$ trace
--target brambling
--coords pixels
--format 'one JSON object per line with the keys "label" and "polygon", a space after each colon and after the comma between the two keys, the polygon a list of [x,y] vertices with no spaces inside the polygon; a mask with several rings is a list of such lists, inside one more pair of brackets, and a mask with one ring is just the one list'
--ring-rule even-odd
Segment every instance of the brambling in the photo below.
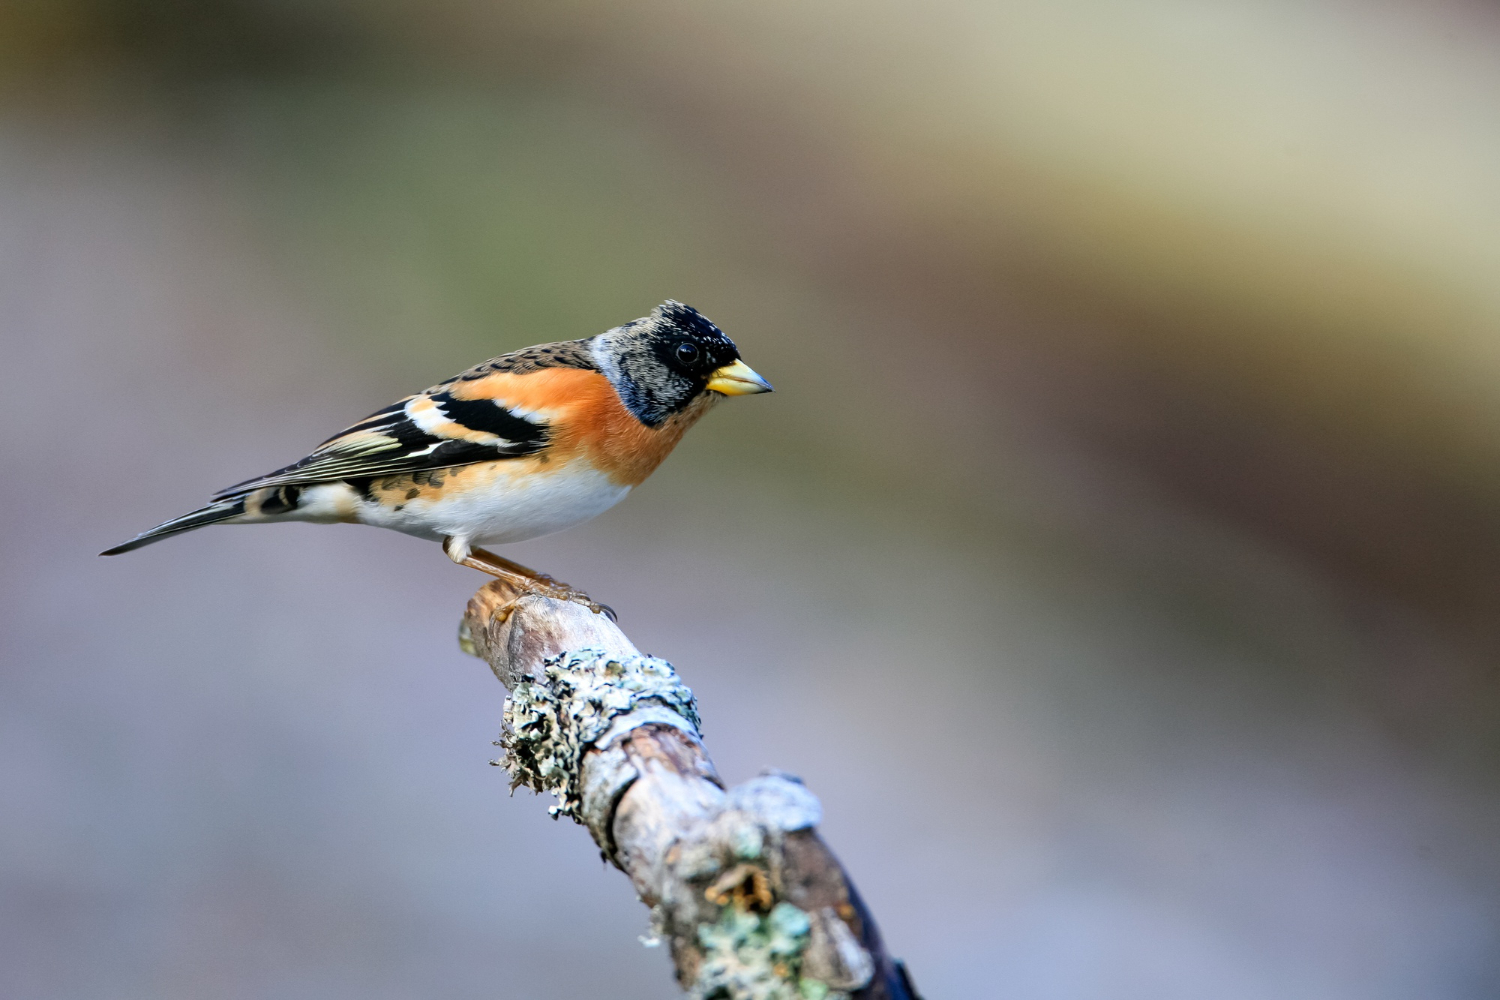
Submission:
{"label": "brambling", "polygon": [[579,601],[598,611],[603,609],[577,590],[476,546],[528,540],[574,526],[611,508],[653,472],[693,424],[721,397],[769,392],[773,386],[740,360],[736,345],[697,310],[670,299],[644,317],[587,339],[541,345],[497,357],[374,413],[319,445],[311,454],[282,469],[219,491],[208,505],[157,526],[100,555],[116,555],[206,525],[296,521],[370,524],[441,542],[452,561],[508,580],[523,591]]}

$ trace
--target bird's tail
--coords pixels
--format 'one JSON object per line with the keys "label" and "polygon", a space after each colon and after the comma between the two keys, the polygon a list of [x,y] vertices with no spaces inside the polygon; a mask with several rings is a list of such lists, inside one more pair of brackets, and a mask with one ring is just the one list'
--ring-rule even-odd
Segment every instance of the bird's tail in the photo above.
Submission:
{"label": "bird's tail", "polygon": [[140,534],[127,542],[101,552],[100,555],[109,556],[125,553],[168,537],[209,525],[226,521],[246,513],[246,497],[242,495],[223,499],[171,520]]}

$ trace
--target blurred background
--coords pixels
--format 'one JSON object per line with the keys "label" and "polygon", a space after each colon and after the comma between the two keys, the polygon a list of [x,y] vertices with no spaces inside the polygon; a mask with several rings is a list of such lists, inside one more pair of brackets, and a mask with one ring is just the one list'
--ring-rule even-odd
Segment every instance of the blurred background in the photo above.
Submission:
{"label": "blurred background", "polygon": [[610,601],[640,648],[671,659],[700,696],[709,746],[731,782],[773,765],[802,775],[825,804],[825,829],[926,996],[1059,1000],[1453,1000],[1500,996],[1500,10],[1476,0],[1152,0],[495,2],[491,0],[7,0],[0,4],[0,379],[7,401],[0,556],[0,994],[8,998],[639,998],[675,996],[665,955],[639,945],[647,915],[587,839],[490,767],[504,692],[454,641],[465,599],[482,581],[424,542],[366,528],[294,525],[199,532],[116,560],[93,554],[201,501],[214,489],[281,465],[369,411],[504,350],[600,332],[675,296],[717,320],[779,392],[725,404],[624,504],[583,528],[506,550]]}

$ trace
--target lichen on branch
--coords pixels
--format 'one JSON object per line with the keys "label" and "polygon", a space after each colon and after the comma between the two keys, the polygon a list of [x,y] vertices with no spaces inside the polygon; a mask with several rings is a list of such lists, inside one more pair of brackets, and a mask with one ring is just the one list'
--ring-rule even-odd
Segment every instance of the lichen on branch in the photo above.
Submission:
{"label": "lichen on branch", "polygon": [[784,900],[764,914],[726,905],[716,923],[699,925],[697,938],[704,953],[691,994],[693,1000],[725,1000],[739,997],[748,1000],[847,1000],[848,993],[831,989],[826,983],[799,975],[803,953],[808,946],[812,924],[807,913]]}
{"label": "lichen on branch", "polygon": [[678,982],[693,1000],[918,1000],[903,967],[886,953],[873,919],[816,829],[822,814],[817,798],[793,776],[772,771],[727,788],[702,743],[694,696],[668,662],[641,654],[612,620],[573,603],[520,592],[497,580],[481,589],[469,603],[462,635],[508,690],[501,743],[512,784],[556,794],[553,816],[567,815],[586,826],[605,859],[622,869],[651,913],[653,933],[669,946]]}
{"label": "lichen on branch", "polygon": [[[581,821],[583,756],[607,734],[615,736],[626,730],[611,733],[617,719],[649,704],[660,708],[694,736],[699,735],[700,720],[692,691],[683,684],[669,662],[652,656],[612,654],[594,647],[567,651],[545,660],[541,677],[522,679],[506,699],[500,745],[505,753],[499,762],[511,773],[511,790],[523,785],[539,792],[552,791],[559,801],[548,810],[554,817],[568,816]],[[637,724],[662,720],[656,712],[632,720]]]}

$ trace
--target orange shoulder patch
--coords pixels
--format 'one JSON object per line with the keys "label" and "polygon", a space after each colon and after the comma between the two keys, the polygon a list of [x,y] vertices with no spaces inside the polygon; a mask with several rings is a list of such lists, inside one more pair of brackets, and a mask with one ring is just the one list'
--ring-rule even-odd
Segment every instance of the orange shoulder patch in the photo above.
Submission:
{"label": "orange shoulder patch", "polygon": [[558,367],[539,370],[522,374],[499,371],[471,381],[459,381],[443,388],[456,399],[473,400],[487,399],[496,400],[520,414],[561,415],[576,405],[588,403],[605,395],[616,398],[612,387],[605,376],[597,371]]}

